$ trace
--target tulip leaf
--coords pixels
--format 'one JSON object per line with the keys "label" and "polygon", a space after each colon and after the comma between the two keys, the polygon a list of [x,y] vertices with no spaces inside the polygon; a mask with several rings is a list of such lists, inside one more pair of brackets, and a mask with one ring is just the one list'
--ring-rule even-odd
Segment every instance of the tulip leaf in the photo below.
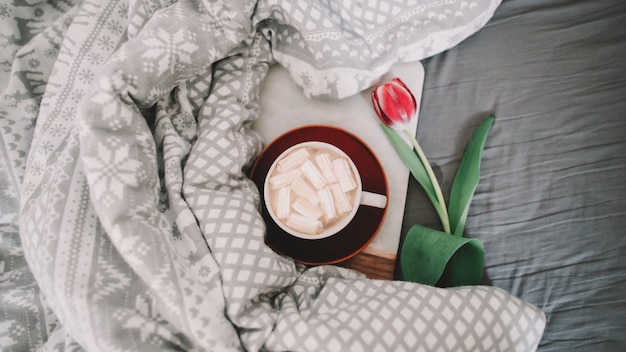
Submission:
{"label": "tulip leaf", "polygon": [[448,287],[480,284],[482,280],[484,267],[484,245],[477,239],[456,236],[417,224],[410,228],[402,244],[400,252],[400,266],[404,280],[441,287]]}
{"label": "tulip leaf", "polygon": [[474,133],[469,142],[452,185],[449,202],[449,217],[452,233],[457,236],[462,236],[468,214],[471,201],[477,187],[480,176],[480,168],[482,153],[486,140],[488,134],[494,120],[494,116],[492,115],[483,120]]}
{"label": "tulip leaf", "polygon": [[404,163],[409,169],[411,173],[422,187],[436,209],[439,205],[434,187],[422,162],[409,145],[398,134],[395,130],[381,123],[381,126],[395,150]]}

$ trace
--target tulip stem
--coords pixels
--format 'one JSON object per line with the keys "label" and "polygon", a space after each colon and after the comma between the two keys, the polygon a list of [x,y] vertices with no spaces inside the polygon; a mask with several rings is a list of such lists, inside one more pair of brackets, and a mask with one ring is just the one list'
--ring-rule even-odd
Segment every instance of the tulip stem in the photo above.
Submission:
{"label": "tulip stem", "polygon": [[432,183],[438,200],[438,204],[433,204],[439,216],[443,226],[444,231],[449,234],[451,233],[449,218],[445,201],[439,184],[430,165],[415,136],[409,129],[405,129],[404,131],[407,135],[411,141],[418,155],[423,164]]}

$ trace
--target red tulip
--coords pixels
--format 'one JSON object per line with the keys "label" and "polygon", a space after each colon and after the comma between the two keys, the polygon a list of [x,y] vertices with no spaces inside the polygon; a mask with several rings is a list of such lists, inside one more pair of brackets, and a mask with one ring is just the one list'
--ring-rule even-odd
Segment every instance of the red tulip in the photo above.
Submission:
{"label": "red tulip", "polygon": [[406,129],[412,118],[415,114],[417,110],[417,104],[415,98],[406,85],[402,80],[396,77],[390,81],[378,87],[372,91],[372,100],[375,111],[382,122],[389,127],[398,130]]}
{"label": "red tulip", "polygon": [[[423,182],[421,177],[416,177],[420,183],[424,182],[425,188],[434,190],[429,196],[439,215],[446,233],[451,233],[447,209],[440,186],[428,161],[415,136],[414,132],[410,132],[409,125],[417,110],[417,104],[415,98],[406,85],[402,80],[396,77],[384,84],[376,88],[372,92],[372,101],[375,112],[386,127],[382,128],[390,131],[385,131],[389,137],[395,140],[400,140],[396,133],[401,130],[409,139],[412,143],[419,160],[412,162],[412,158],[401,152],[401,156],[409,168],[417,166],[423,166]],[[409,164],[405,158],[409,158]]]}

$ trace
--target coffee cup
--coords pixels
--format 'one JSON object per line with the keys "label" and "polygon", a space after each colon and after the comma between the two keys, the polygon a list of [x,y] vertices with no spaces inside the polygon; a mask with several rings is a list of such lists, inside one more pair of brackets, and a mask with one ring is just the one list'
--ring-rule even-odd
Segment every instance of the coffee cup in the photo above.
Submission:
{"label": "coffee cup", "polygon": [[382,194],[374,193],[363,190],[359,171],[352,160],[344,151],[329,143],[314,141],[298,143],[282,152],[271,165],[264,182],[264,201],[270,217],[284,231],[294,236],[305,239],[322,239],[336,234],[348,225],[353,219],[361,205],[382,208],[387,206],[387,197]]}

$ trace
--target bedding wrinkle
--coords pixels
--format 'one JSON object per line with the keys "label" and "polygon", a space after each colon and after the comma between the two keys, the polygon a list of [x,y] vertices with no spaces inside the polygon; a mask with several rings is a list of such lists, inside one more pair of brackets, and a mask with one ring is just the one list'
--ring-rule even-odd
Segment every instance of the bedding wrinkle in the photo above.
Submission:
{"label": "bedding wrinkle", "polygon": [[[26,166],[25,160],[30,151],[30,146],[23,146],[23,140],[32,140],[35,129],[38,112],[46,84],[52,72],[52,65],[47,64],[54,61],[58,52],[58,43],[51,43],[46,39],[55,33],[65,31],[68,26],[67,22],[75,16],[77,8],[75,7],[62,14],[58,13],[48,14],[40,18],[41,30],[26,31],[10,35],[13,38],[21,38],[18,42],[6,43],[0,54],[0,61],[10,66],[0,70],[1,93],[0,98],[0,107],[6,113],[2,116],[11,126],[6,126],[0,134],[0,143],[3,147],[2,155],[6,158],[3,165],[15,184],[15,190],[21,194],[24,174]],[[9,27],[1,32],[6,35],[20,29],[9,25],[8,21],[0,21],[0,26]],[[18,16],[14,19],[18,23],[23,19]],[[38,7],[29,10],[36,13]],[[42,164],[37,165],[43,169]],[[45,3],[42,7],[46,9]]]}
{"label": "bedding wrinkle", "polygon": [[[583,186],[575,188],[570,187],[569,177],[560,177],[556,179],[548,173],[542,182],[527,186],[521,185],[508,185],[504,187],[497,187],[502,190],[487,198],[482,197],[483,188],[479,186],[475,200],[478,209],[483,208],[483,199],[490,199],[494,204],[498,204],[498,208],[492,208],[486,211],[470,210],[470,215],[482,218],[498,217],[511,212],[514,208],[521,211],[513,213],[530,214],[526,217],[521,219],[517,216],[509,222],[503,222],[503,224],[515,224],[521,222],[535,222],[532,220],[553,219],[542,226],[552,226],[559,224],[606,220],[617,217],[624,208],[624,200],[618,196],[626,188],[619,180],[615,179],[616,184],[612,184],[610,179],[606,179],[601,183],[596,182],[592,183],[585,182],[584,178],[580,179],[581,174],[575,174],[570,177],[578,177],[574,183]],[[538,208],[541,203],[553,204],[557,207]],[[597,211],[592,214],[586,214],[590,206]],[[590,195],[588,193],[592,188],[595,192]],[[556,222],[555,216],[561,219]],[[534,211],[527,212],[534,207]],[[571,202],[565,202],[568,198]]]}
{"label": "bedding wrinkle", "polygon": [[[0,73],[0,81],[10,83],[0,99],[1,148],[16,176],[0,171],[0,192],[13,202],[0,202],[3,220],[6,209],[11,227],[0,227],[0,245],[19,237],[32,279],[24,289],[33,296],[9,299],[0,290],[0,331],[2,351],[49,350],[155,351],[166,350],[214,351],[318,351],[339,350],[388,351],[441,350],[535,350],[545,329],[546,315],[530,302],[541,302],[541,278],[567,273],[580,280],[573,294],[588,283],[577,266],[533,274],[549,250],[555,260],[589,260],[559,247],[568,234],[579,247],[591,247],[591,238],[623,224],[624,220],[597,226],[563,223],[561,189],[547,189],[545,163],[557,149],[545,137],[569,122],[559,111],[568,95],[550,94],[565,73],[578,96],[579,69],[551,67],[557,35],[540,33],[541,9],[556,0],[504,2],[492,25],[484,27],[501,1],[472,2],[425,0],[412,6],[398,1],[343,2],[280,0],[263,1],[149,0],[117,0],[30,4],[27,0],[0,3],[0,26],[8,31],[0,34],[1,68],[15,67],[15,71]],[[365,90],[398,61],[422,59],[450,48],[427,63],[420,138],[443,170],[445,187],[471,131],[485,111],[509,117],[529,113],[529,117],[498,123],[490,139],[481,173],[485,175],[472,211],[467,228],[467,234],[483,240],[489,251],[486,268],[499,285],[440,289],[408,282],[368,280],[358,272],[335,266],[306,267],[276,253],[263,242],[267,228],[260,213],[258,188],[242,173],[261,148],[258,136],[248,127],[259,111],[258,91],[271,63],[282,64],[306,96],[338,99]],[[17,269],[18,260],[8,263],[3,256],[1,268]],[[13,14],[31,16],[17,27]],[[596,85],[600,99],[611,85]],[[500,270],[525,277],[503,279]],[[563,298],[556,286],[549,298]],[[535,144],[548,144],[546,156]],[[558,35],[572,36],[574,31],[559,31]],[[508,167],[516,172],[495,173]],[[555,280],[563,288],[572,283]],[[546,341],[562,337],[551,333]],[[563,113],[585,108],[577,105]],[[557,181],[571,183],[575,176]],[[442,72],[428,68],[429,62]]]}
{"label": "bedding wrinkle", "polygon": [[[617,0],[583,1],[550,0],[538,1],[504,1],[483,31],[449,51],[425,61],[426,78],[419,125],[429,131],[420,141],[425,148],[435,148],[451,162],[440,164],[443,174],[454,174],[463,150],[461,145],[449,146],[440,135],[470,135],[472,131],[464,129],[470,111],[487,111],[495,113],[496,121],[488,139],[489,148],[483,155],[480,181],[468,216],[466,233],[482,241],[485,247],[486,281],[529,299],[546,313],[547,329],[539,348],[540,352],[581,351],[626,351],[625,324],[619,312],[624,310],[626,251],[623,230],[626,226],[626,158],[626,103],[626,67],[623,63],[626,52],[626,3]],[[406,216],[409,222],[416,220],[416,210],[408,196]],[[429,222],[428,214],[421,211],[419,221]]]}

